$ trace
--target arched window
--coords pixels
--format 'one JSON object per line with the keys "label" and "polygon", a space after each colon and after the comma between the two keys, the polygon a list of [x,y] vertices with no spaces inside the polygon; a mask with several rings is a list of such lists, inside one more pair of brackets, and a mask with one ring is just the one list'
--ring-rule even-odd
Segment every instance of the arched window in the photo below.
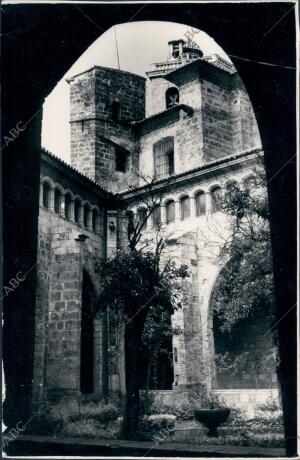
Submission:
{"label": "arched window", "polygon": [[200,216],[205,214],[206,212],[206,197],[204,192],[202,191],[200,192],[199,192],[195,195],[196,205],[196,216]]}
{"label": "arched window", "polygon": [[153,211],[153,227],[157,229],[160,227],[161,223],[161,210],[160,206],[156,206]]}
{"label": "arched window", "polygon": [[97,209],[95,207],[92,212],[92,227],[93,231],[98,231],[99,221],[99,214]]}
{"label": "arched window", "polygon": [[59,189],[55,188],[54,197],[54,209],[55,213],[60,213],[61,203],[61,193]]}
{"label": "arched window", "polygon": [[175,202],[172,200],[171,200],[166,203],[166,220],[167,224],[171,223],[175,221]]}
{"label": "arched window", "polygon": [[184,196],[186,197],[181,198],[180,203],[181,215],[181,219],[184,220],[190,217],[190,200],[188,196]]}
{"label": "arched window", "polygon": [[142,225],[142,230],[146,230],[147,228],[147,212],[146,208],[139,208],[137,212],[138,216],[138,220],[140,225]]}
{"label": "arched window", "polygon": [[165,94],[166,106],[167,109],[171,108],[179,104],[179,92],[177,88],[173,87],[169,88],[168,88]]}
{"label": "arched window", "polygon": [[222,208],[222,196],[221,187],[217,186],[211,190],[212,204],[212,212],[217,212],[221,210]]}
{"label": "arched window", "polygon": [[74,211],[74,219],[76,223],[79,223],[80,210],[81,204],[79,200],[77,199],[75,200]]}
{"label": "arched window", "polygon": [[50,186],[48,182],[44,182],[43,185],[43,206],[48,209],[50,204]]}
{"label": "arched window", "polygon": [[157,142],[154,146],[154,160],[155,178],[160,179],[166,177],[174,173],[174,141],[173,137],[169,137]]}
{"label": "arched window", "polygon": [[87,228],[89,227],[89,215],[90,209],[88,205],[89,204],[85,204],[84,207],[83,219],[84,223],[84,227]]}
{"label": "arched window", "polygon": [[70,219],[71,211],[71,207],[72,199],[70,194],[68,192],[65,196],[65,217],[68,219]]}

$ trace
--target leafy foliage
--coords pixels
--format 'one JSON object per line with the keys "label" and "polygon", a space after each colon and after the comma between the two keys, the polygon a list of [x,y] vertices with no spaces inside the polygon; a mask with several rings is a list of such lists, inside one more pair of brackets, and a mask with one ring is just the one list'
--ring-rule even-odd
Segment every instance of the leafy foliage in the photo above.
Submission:
{"label": "leafy foliage", "polygon": [[247,187],[240,187],[235,183],[231,183],[227,187],[223,204],[223,211],[230,217],[231,225],[230,237],[226,241],[222,251],[222,256],[225,261],[229,261],[219,277],[213,293],[212,300],[214,312],[222,323],[221,330],[230,331],[239,321],[252,317],[256,317],[258,321],[260,313],[268,317],[270,324],[273,318],[274,302],[273,268],[272,259],[268,204],[264,176],[262,171],[258,170],[251,184]]}
{"label": "leafy foliage", "polygon": [[160,257],[156,253],[132,251],[128,252],[118,251],[115,257],[107,260],[101,260],[98,269],[102,282],[102,288],[99,303],[99,308],[104,311],[108,306],[111,312],[115,314],[120,321],[127,321],[134,316],[138,314],[141,309],[146,308],[151,312],[152,317],[156,315],[162,315],[162,312],[166,312],[173,313],[174,309],[181,308],[180,281],[178,280],[188,276],[187,267],[183,266],[177,267],[174,261],[169,260],[161,270],[160,265]]}

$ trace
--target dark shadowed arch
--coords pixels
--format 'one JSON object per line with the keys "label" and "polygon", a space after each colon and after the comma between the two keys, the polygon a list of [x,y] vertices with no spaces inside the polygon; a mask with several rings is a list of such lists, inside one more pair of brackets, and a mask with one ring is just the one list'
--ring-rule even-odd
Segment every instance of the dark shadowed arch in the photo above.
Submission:
{"label": "dark shadowed arch", "polygon": [[82,296],[81,334],[81,348],[80,371],[80,390],[84,394],[94,393],[94,313],[94,305],[97,297],[96,294],[95,289],[90,276],[88,272],[84,269],[83,273]]}
{"label": "dark shadowed arch", "polygon": [[[295,19],[291,3],[179,4],[140,4],[120,4],[103,5],[83,4],[4,5],[2,9],[2,27],[3,85],[2,102],[5,112],[2,118],[2,133],[7,134],[21,120],[28,123],[24,132],[3,148],[4,168],[4,240],[4,285],[15,276],[16,267],[25,271],[32,267],[31,276],[5,302],[4,312],[3,349],[7,396],[4,407],[4,423],[13,427],[20,420],[27,419],[30,412],[33,369],[33,359],[37,232],[41,119],[41,106],[44,99],[80,55],[105,31],[114,24],[133,20],[164,20],[182,23],[201,29],[213,37],[232,58],[246,87],[255,111],[265,152],[271,219],[271,226],[275,273],[277,319],[285,318],[278,323],[281,361],[282,387],[289,457],[295,453],[296,429],[296,323],[296,259],[296,214],[295,147],[296,143],[295,94],[295,72],[289,68],[295,67]],[[14,330],[23,330],[16,343]],[[271,66],[259,64],[262,62],[276,64]],[[44,50],[55,50],[51,55]],[[23,305],[17,310],[15,305]]]}

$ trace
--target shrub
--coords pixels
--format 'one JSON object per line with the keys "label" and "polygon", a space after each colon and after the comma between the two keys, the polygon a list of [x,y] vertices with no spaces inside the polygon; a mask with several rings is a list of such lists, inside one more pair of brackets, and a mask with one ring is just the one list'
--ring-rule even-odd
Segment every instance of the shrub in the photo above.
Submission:
{"label": "shrub", "polygon": [[146,415],[150,415],[153,413],[153,409],[155,405],[155,397],[153,393],[144,391],[140,393],[140,414],[141,416]]}
{"label": "shrub", "polygon": [[190,420],[194,418],[194,412],[188,404],[177,407],[170,405],[159,405],[154,403],[152,407],[151,406],[151,410],[150,414],[154,415],[165,414],[173,415],[175,416],[177,420]]}
{"label": "shrub", "polygon": [[115,405],[111,403],[107,403],[109,404],[104,404],[94,405],[94,407],[90,407],[91,412],[90,413],[89,418],[91,418],[99,422],[99,423],[106,424],[109,422],[117,419],[119,411]]}
{"label": "shrub", "polygon": [[104,401],[94,402],[82,402],[75,399],[70,399],[68,400],[63,400],[57,405],[52,407],[51,412],[53,418],[60,419],[64,422],[75,422],[80,421],[86,419],[93,419],[103,424],[105,424],[112,420],[115,420],[118,416],[118,408],[112,403],[107,403],[107,405]]}
{"label": "shrub", "polygon": [[140,418],[140,422],[139,426],[140,432],[145,433],[152,435],[162,430],[166,430],[169,432],[173,431],[176,423],[176,416],[169,414],[158,414],[156,415],[144,416]]}
{"label": "shrub", "polygon": [[66,436],[82,437],[86,437],[93,438],[97,437],[97,428],[96,421],[91,419],[81,419],[83,420],[79,420],[72,422],[66,422],[64,425],[63,429],[62,434]]}
{"label": "shrub", "polygon": [[28,433],[39,435],[57,435],[61,433],[70,436],[74,436],[107,437],[107,433],[111,439],[112,436],[105,428],[117,419],[118,415],[118,409],[116,405],[110,402],[106,404],[102,399],[96,402],[81,400],[75,398],[62,399],[59,403],[49,407],[45,407],[43,411],[33,418],[29,426]]}

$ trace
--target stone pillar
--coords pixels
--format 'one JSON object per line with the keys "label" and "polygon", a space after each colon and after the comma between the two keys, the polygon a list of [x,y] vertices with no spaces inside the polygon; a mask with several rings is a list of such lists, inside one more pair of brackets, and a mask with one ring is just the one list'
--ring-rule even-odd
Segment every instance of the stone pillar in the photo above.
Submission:
{"label": "stone pillar", "polygon": [[112,211],[107,211],[107,258],[109,258],[113,257],[116,252],[117,246],[117,211],[114,211],[110,210]]}
{"label": "stone pillar", "polygon": [[196,212],[196,198],[195,196],[191,196],[190,199],[190,217],[192,218],[196,217],[197,213]]}
{"label": "stone pillar", "polygon": [[89,231],[93,231],[92,224],[92,211],[90,208],[88,211],[87,223],[87,227]]}
{"label": "stone pillar", "polygon": [[181,219],[181,217],[180,202],[181,201],[177,200],[176,199],[174,207],[175,209],[175,222],[179,222]]}
{"label": "stone pillar", "polygon": [[206,198],[206,214],[211,214],[212,212],[212,197],[210,192],[206,192],[205,194]]}
{"label": "stone pillar", "polygon": [[76,395],[80,393],[80,372],[81,350],[81,327],[82,293],[83,255],[83,249],[84,241],[75,240],[66,240],[52,243],[53,249],[53,262],[50,275],[51,279],[50,284],[49,300],[47,354],[46,384],[48,396]]}
{"label": "stone pillar", "polygon": [[73,198],[70,202],[69,217],[69,218],[73,223],[75,220],[75,201]]}
{"label": "stone pillar", "polygon": [[[104,220],[103,215],[103,211],[99,210],[99,213],[97,210],[96,214],[95,231],[98,234],[102,233],[101,232],[101,222],[105,221]],[[101,213],[102,211],[102,215],[101,217]]]}
{"label": "stone pillar", "polygon": [[53,212],[55,211],[54,208],[54,188],[51,187],[49,190],[49,210]]}
{"label": "stone pillar", "polygon": [[94,318],[94,360],[94,389],[95,393],[101,393],[102,389],[102,363],[103,365],[102,358],[102,327],[101,318],[99,314]]}
{"label": "stone pillar", "polygon": [[60,197],[60,208],[59,212],[60,216],[65,217],[65,194],[61,194]]}
{"label": "stone pillar", "polygon": [[83,210],[83,205],[81,204],[78,211],[78,224],[81,226],[83,226],[84,223],[83,218],[83,214],[84,208]]}
{"label": "stone pillar", "polygon": [[147,222],[147,231],[152,230],[153,228],[153,213],[148,217]]}

